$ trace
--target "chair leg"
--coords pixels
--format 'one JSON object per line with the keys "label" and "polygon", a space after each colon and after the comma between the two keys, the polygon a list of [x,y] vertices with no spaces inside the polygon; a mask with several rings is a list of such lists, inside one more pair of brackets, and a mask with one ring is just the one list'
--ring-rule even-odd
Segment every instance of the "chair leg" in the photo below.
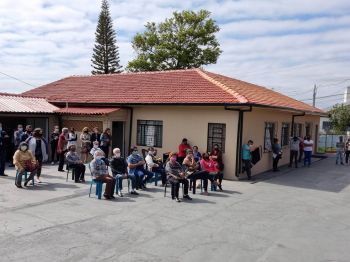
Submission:
{"label": "chair leg", "polygon": [[90,185],[89,198],[90,198],[92,187],[93,182],[91,181]]}
{"label": "chair leg", "polygon": [[68,182],[69,170],[69,168],[67,171],[66,182]]}
{"label": "chair leg", "polygon": [[72,180],[75,180],[75,169],[72,169]]}
{"label": "chair leg", "polygon": [[157,186],[158,180],[158,173],[154,172],[155,182],[155,186]]}

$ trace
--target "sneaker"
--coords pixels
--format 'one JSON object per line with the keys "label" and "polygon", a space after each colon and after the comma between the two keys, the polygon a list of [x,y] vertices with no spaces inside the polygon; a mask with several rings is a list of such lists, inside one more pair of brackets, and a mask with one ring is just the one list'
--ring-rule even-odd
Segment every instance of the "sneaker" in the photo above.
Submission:
{"label": "sneaker", "polygon": [[176,202],[180,203],[182,201],[180,199],[176,197],[175,200]]}
{"label": "sneaker", "polygon": [[17,188],[24,188],[19,184],[15,184]]}
{"label": "sneaker", "polygon": [[135,191],[131,191],[130,194],[137,195],[139,195],[139,193]]}
{"label": "sneaker", "polygon": [[24,186],[26,187],[29,181],[30,180],[28,180],[24,182]]}
{"label": "sneaker", "polygon": [[192,200],[192,199],[189,195],[185,195],[183,198],[185,199]]}
{"label": "sneaker", "polygon": [[51,164],[52,165],[54,165],[56,163],[52,161]]}
{"label": "sneaker", "polygon": [[120,191],[118,191],[118,196],[123,197],[123,193]]}
{"label": "sneaker", "polygon": [[41,178],[36,178],[37,183],[41,183],[43,182],[39,179]]}

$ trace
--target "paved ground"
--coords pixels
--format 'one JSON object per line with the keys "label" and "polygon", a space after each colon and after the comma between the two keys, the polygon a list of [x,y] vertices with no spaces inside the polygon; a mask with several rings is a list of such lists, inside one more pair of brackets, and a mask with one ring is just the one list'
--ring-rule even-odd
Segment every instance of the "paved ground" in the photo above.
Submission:
{"label": "paved ground", "polygon": [[334,159],[326,159],[313,164],[313,167],[281,172],[277,177],[267,174],[254,183],[244,182],[224,182],[225,191],[213,193],[209,196],[195,195],[192,202],[175,203],[168,197],[164,199],[162,188],[152,187],[146,192],[142,192],[140,196],[119,198],[115,202],[88,198],[88,186],[65,181],[65,174],[59,173],[51,166],[45,167],[43,179],[46,183],[33,188],[18,190],[14,185],[14,171],[8,171],[9,177],[0,179],[0,261],[169,261],[266,261],[270,262],[285,261],[300,262],[327,261],[350,261],[350,166],[335,166]]}

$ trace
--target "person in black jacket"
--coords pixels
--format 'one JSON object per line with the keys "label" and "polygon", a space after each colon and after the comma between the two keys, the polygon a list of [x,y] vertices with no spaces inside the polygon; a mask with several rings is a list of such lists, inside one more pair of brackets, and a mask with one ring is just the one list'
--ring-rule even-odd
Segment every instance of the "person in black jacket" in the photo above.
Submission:
{"label": "person in black jacket", "polygon": [[[121,158],[120,149],[116,147],[113,151],[113,156],[109,164],[111,168],[113,176],[116,179],[118,187],[118,195],[123,198],[122,187],[122,180],[128,178],[127,164],[126,160],[122,157]],[[132,188],[136,187],[136,180],[134,175],[133,179],[131,176],[130,179],[132,180],[132,184],[133,184]]]}
{"label": "person in black jacket", "polygon": [[9,137],[6,132],[2,129],[2,124],[0,121],[0,176],[8,176],[4,174],[5,169],[6,155],[6,148]]}
{"label": "person in black jacket", "polygon": [[32,131],[33,129],[31,125],[27,125],[26,127],[26,131],[24,133],[21,138],[21,142],[25,142],[31,135],[32,137]]}
{"label": "person in black jacket", "polygon": [[57,150],[58,141],[60,134],[59,130],[59,126],[55,126],[54,129],[53,134],[52,132],[50,137],[51,151],[51,163],[53,166],[55,162],[55,158],[56,159],[58,163],[58,159]]}
{"label": "person in black jacket", "polygon": [[94,131],[91,135],[91,145],[92,145],[94,141],[98,141],[98,145],[100,146],[101,138],[101,133],[99,131],[98,127],[96,127],[92,130]]}

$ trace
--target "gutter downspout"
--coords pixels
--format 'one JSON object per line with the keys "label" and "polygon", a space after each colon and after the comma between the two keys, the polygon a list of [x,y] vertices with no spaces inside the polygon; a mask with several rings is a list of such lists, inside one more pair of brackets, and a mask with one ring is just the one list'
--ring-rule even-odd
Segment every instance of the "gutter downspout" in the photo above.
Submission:
{"label": "gutter downspout", "polygon": [[238,127],[237,139],[236,152],[236,162],[235,175],[238,179],[240,172],[241,174],[242,164],[241,160],[242,156],[242,152],[241,151],[243,139],[243,134],[244,112],[252,112],[252,105],[250,105],[248,110],[237,109],[227,108],[225,105],[225,110],[234,111],[235,111],[239,112]]}
{"label": "gutter downspout", "polygon": [[301,114],[292,115],[292,122],[291,133],[291,137],[295,136],[293,135],[294,133],[294,127],[295,117],[298,117],[305,116],[305,112],[304,112]]}
{"label": "gutter downspout", "polygon": [[132,134],[133,120],[133,108],[131,107],[129,107],[130,111],[130,120],[129,135],[129,147],[126,151],[126,154],[128,154],[131,147]]}

